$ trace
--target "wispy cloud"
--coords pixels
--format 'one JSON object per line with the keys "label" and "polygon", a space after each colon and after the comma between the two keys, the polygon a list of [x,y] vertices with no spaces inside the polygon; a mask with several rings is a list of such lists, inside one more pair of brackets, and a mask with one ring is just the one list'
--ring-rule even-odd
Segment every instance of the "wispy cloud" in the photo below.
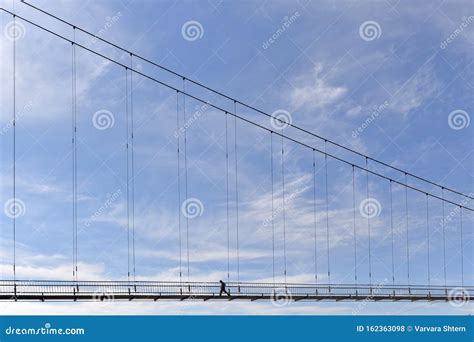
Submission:
{"label": "wispy cloud", "polygon": [[329,81],[322,75],[323,71],[323,65],[319,62],[310,73],[307,75],[300,76],[296,81],[296,87],[290,93],[291,104],[297,108],[303,107],[310,110],[315,109],[322,108],[332,104],[343,97],[347,90],[345,87],[331,85]]}

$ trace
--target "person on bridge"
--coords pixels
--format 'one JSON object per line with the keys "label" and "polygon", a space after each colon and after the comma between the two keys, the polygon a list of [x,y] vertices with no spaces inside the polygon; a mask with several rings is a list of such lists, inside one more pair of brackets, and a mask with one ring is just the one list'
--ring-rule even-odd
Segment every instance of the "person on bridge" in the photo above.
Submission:
{"label": "person on bridge", "polygon": [[225,284],[222,280],[218,281],[220,282],[220,292],[219,296],[222,296],[223,293],[226,293],[228,297],[229,295],[230,297],[230,292],[226,290],[226,282]]}

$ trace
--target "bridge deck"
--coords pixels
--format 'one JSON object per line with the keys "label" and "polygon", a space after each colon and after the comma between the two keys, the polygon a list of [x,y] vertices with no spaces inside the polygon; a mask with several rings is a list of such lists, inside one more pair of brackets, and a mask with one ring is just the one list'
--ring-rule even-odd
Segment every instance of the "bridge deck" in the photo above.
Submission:
{"label": "bridge deck", "polygon": [[417,300],[436,301],[447,301],[461,297],[465,300],[469,300],[474,294],[474,286],[455,287],[411,285],[382,285],[321,284],[243,283],[227,283],[227,289],[231,295],[220,295],[220,284],[213,282],[176,282],[138,281],[134,282],[122,281],[81,281],[11,280],[0,280],[0,300],[71,300],[75,301],[86,300],[102,301],[107,300],[234,300],[269,300],[281,302],[290,301],[324,301],[358,300],[413,301]]}

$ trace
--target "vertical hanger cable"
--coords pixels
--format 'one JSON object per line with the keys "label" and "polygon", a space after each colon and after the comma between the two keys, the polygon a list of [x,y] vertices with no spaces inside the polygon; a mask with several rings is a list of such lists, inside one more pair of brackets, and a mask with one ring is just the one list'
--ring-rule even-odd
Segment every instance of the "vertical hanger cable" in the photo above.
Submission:
{"label": "vertical hanger cable", "polygon": [[74,37],[73,46],[73,100],[73,132],[74,136],[73,153],[73,186],[74,190],[73,197],[73,207],[74,205],[73,219],[74,231],[73,229],[74,237],[74,248],[73,252],[75,280],[78,280],[78,222],[77,193],[77,64],[75,40],[76,33],[75,26],[73,29],[73,39]]}
{"label": "vertical hanger cable", "polygon": [[[133,280],[136,281],[136,273],[135,250],[135,183],[134,160],[134,124],[133,101],[133,72],[130,72],[130,116],[131,130],[130,134],[131,148],[131,170],[132,204],[131,208],[132,226],[132,252],[133,274]],[[133,68],[133,57],[130,53],[130,65],[131,71]]]}
{"label": "vertical hanger cable", "polygon": [[312,153],[313,161],[312,165],[313,167],[313,213],[314,235],[314,263],[315,281],[317,284],[318,280],[318,274],[317,253],[317,223],[316,202],[316,176],[315,155],[315,150],[313,149]]}
{"label": "vertical hanger cable", "polygon": [[272,216],[271,214],[272,222],[272,268],[273,282],[275,288],[275,227],[274,220],[275,222],[274,201],[274,177],[273,154],[273,131],[270,131],[270,152],[271,174],[271,202]]}
{"label": "vertical hanger cable", "polygon": [[407,173],[405,173],[405,207],[406,227],[406,244],[407,264],[407,281],[409,287],[410,285],[410,260],[409,239],[409,222],[408,201],[408,184]]}
{"label": "vertical hanger cable", "polygon": [[283,133],[281,136],[281,161],[282,183],[282,205],[283,227],[283,241],[284,263],[284,271],[285,287],[287,283],[287,268],[286,245],[286,213],[285,192],[285,161],[284,146],[284,142]]}
{"label": "vertical hanger cable", "polygon": [[[237,118],[238,117],[234,116],[234,146],[235,168],[235,198],[236,204],[235,202],[236,210],[236,234],[237,256],[237,282],[240,283],[240,254],[239,223],[239,203],[238,180],[238,168],[237,133]],[[237,114],[236,109],[236,101],[234,101],[234,114]]]}
{"label": "vertical hanger cable", "polygon": [[227,281],[231,280],[230,279],[230,233],[229,210],[229,170],[228,147],[228,114],[226,111],[225,116],[225,134],[226,156],[226,218],[227,240]]}
{"label": "vertical hanger cable", "polygon": [[179,89],[176,92],[176,125],[177,157],[177,175],[178,197],[178,229],[179,239],[178,237],[179,243],[179,273],[180,283],[182,283],[182,251],[181,216],[181,177],[180,154],[180,138],[179,134],[180,130],[179,111]]}
{"label": "vertical hanger cable", "polygon": [[427,238],[427,262],[428,282],[428,286],[430,286],[431,282],[430,262],[430,234],[429,207],[429,196],[427,192],[426,197],[426,226],[427,232],[426,230]]}
{"label": "vertical hanger cable", "polygon": [[[185,197],[188,201],[188,175],[187,152],[187,129],[184,129],[184,149],[185,183]],[[190,281],[190,261],[189,238],[189,215],[186,215],[186,239],[187,261],[187,276],[188,284]],[[187,125],[186,106],[186,94],[185,96],[186,90],[186,80],[183,76],[183,110],[184,124]]]}
{"label": "vertical hanger cable", "polygon": [[392,284],[395,285],[395,277],[394,256],[394,230],[393,209],[393,183],[391,179],[390,182],[390,215],[391,235],[391,256],[392,280]]}
{"label": "vertical hanger cable", "polygon": [[[16,40],[14,36],[12,40],[13,42],[13,113],[12,117],[13,129],[13,151],[12,155],[13,161],[13,172],[12,176],[13,186],[13,209],[12,213],[13,235],[13,277],[16,282],[16,215],[18,209],[16,203]],[[17,16],[13,15],[13,22],[14,32],[16,32],[16,17]]]}
{"label": "vertical hanger cable", "polygon": [[355,167],[356,166],[352,165],[352,194],[353,206],[352,210],[353,214],[353,233],[354,255],[354,276],[355,284],[356,286],[358,282],[357,279],[357,243],[356,222],[356,205],[355,184]]}
{"label": "vertical hanger cable", "polygon": [[325,160],[325,186],[326,194],[325,192],[326,206],[326,228],[327,238],[326,242],[327,246],[327,258],[328,280],[328,284],[330,288],[331,282],[330,274],[331,276],[330,267],[330,246],[329,239],[330,241],[329,230],[329,196],[328,191],[329,193],[328,184],[328,175],[327,144],[327,140],[325,140],[324,150]]}
{"label": "vertical hanger cable", "polygon": [[[372,275],[371,246],[371,221],[370,223],[371,213],[367,211],[367,217],[368,237],[368,246],[369,252],[368,250],[369,270],[369,284],[372,285]],[[366,189],[367,203],[368,207],[370,205],[369,200],[370,202],[369,185],[369,170],[368,159],[366,156],[366,184],[367,188]]]}
{"label": "vertical hanger cable", "polygon": [[127,202],[126,206],[127,218],[127,277],[129,283],[130,281],[130,187],[129,164],[129,107],[128,98],[129,94],[128,85],[128,69],[129,68],[125,67],[125,103],[126,109],[125,113],[126,117],[126,174],[126,184]]}
{"label": "vertical hanger cable", "polygon": [[444,280],[444,284],[445,288],[447,284],[447,280],[446,261],[446,250],[445,225],[446,221],[445,214],[444,192],[444,188],[442,187],[442,226],[443,246],[443,266]]}
{"label": "vertical hanger cable", "polygon": [[460,206],[460,225],[461,243],[461,285],[464,286],[464,252],[463,233],[463,216],[462,212],[463,208],[464,207]]}
{"label": "vertical hanger cable", "polygon": [[[71,41],[71,166],[72,176],[71,180],[72,190],[72,249],[72,275],[74,281],[75,279],[75,209],[76,211],[75,202],[75,133],[74,135],[75,129],[75,69],[74,38],[72,43]],[[74,32],[73,36],[75,36],[75,29]]]}

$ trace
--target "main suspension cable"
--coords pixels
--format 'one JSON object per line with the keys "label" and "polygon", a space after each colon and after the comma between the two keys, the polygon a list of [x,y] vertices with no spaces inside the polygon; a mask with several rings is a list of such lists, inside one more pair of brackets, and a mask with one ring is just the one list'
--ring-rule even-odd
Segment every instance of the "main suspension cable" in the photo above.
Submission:
{"label": "main suspension cable", "polygon": [[[178,89],[168,84],[135,69],[131,71],[141,76],[165,87],[174,91],[178,91]],[[122,67],[127,67],[127,66],[117,61],[87,47],[78,43],[74,44],[91,53]],[[41,29],[63,40],[71,42],[71,40],[29,20],[20,16],[16,16],[25,22]],[[399,185],[406,186],[410,189],[424,194],[426,191],[417,188],[398,181],[383,175],[374,171],[368,171],[368,172],[383,179],[392,180]],[[266,131],[271,131],[271,129],[238,115],[234,113],[228,112],[228,114],[254,126]],[[184,93],[183,95],[205,104],[220,111],[225,112],[226,110],[221,107],[212,104],[198,97],[188,93]],[[313,149],[319,153],[325,154],[324,152],[299,140],[286,136],[284,138],[309,149]],[[331,154],[326,154],[331,158],[348,165],[352,165],[352,163],[348,161]],[[469,207],[464,206],[461,204],[444,199],[444,202],[452,204],[457,206],[462,205],[467,210],[474,211],[474,209]],[[363,171],[367,171],[363,166],[353,164],[359,169]],[[431,197],[443,200],[438,196],[430,193]],[[10,14],[11,12],[0,7],[0,11],[4,11]],[[420,178],[407,172],[406,175],[410,175],[414,178]],[[281,136],[281,133],[274,132],[274,134]],[[446,191],[450,189],[445,187]],[[327,143],[330,140],[326,140]]]}
{"label": "main suspension cable", "polygon": [[[141,60],[161,69],[175,76],[186,79],[188,81],[196,85],[234,102],[241,104],[241,105],[267,117],[272,118],[273,116],[255,107],[235,99],[199,82],[186,77],[149,59],[134,53],[123,47],[122,47],[86,30],[76,26],[65,20],[23,0],[21,2],[30,7],[71,27],[75,27],[82,32],[113,47],[130,54]],[[335,146],[365,158],[367,158],[379,164],[392,169],[396,171],[440,188],[443,186],[422,177],[418,176],[371,157],[333,141],[307,130],[278,118],[274,118],[281,123],[292,127],[304,133],[328,142]],[[453,193],[470,199],[474,199],[472,195],[459,192],[450,188],[444,187],[447,190]],[[12,14],[12,13],[4,9],[0,9],[6,12]],[[19,17],[23,20],[26,19]]]}

